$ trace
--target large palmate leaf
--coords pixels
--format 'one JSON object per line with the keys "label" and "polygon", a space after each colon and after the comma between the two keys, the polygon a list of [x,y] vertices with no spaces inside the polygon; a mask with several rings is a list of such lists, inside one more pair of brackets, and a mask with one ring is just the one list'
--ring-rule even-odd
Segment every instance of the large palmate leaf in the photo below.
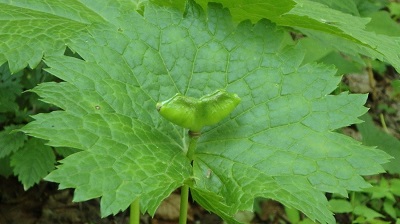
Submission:
{"label": "large palmate leaf", "polygon": [[[328,46],[330,45],[335,48],[348,54],[360,54],[364,55],[391,63],[398,70],[400,70],[400,38],[392,36],[377,34],[371,31],[367,31],[366,26],[372,19],[353,16],[359,14],[354,0],[282,0],[278,1],[274,0],[214,0],[211,2],[217,2],[223,4],[223,6],[229,8],[235,21],[240,21],[249,19],[255,22],[263,18],[266,18],[281,26],[287,26],[299,30],[316,41]],[[182,8],[186,0],[177,0],[172,4],[177,8]],[[196,0],[204,9],[210,0]],[[160,4],[173,5],[168,2],[160,0],[151,0]]]}
{"label": "large palmate leaf", "polygon": [[75,37],[82,32],[87,32],[86,28],[93,23],[105,23],[118,20],[118,14],[125,9],[135,10],[140,4],[132,1],[120,1],[116,4],[111,1],[104,1],[100,4],[94,2],[74,0],[73,1],[53,0],[42,0],[38,1],[26,0],[18,0],[14,1],[4,0],[0,0],[0,65],[7,61],[9,62],[10,70],[13,72],[20,70],[28,65],[33,68],[38,64],[44,55],[62,55],[71,38]]}
{"label": "large palmate leaf", "polygon": [[[11,62],[10,67],[11,71],[18,71],[28,64],[33,67],[39,62],[43,54],[48,55],[60,55],[65,49],[65,45],[69,43],[70,38],[80,34],[92,22],[116,21],[122,19],[118,15],[120,11],[141,10],[146,3],[150,2],[175,8],[183,11],[187,0],[166,1],[162,0],[137,0],[131,1],[119,0],[117,5],[110,0],[98,5],[86,0],[79,0],[69,1],[67,6],[64,1],[49,1],[45,0],[37,1],[16,0],[11,2],[7,0],[0,0],[0,20],[2,36],[0,44],[0,65],[7,60]],[[400,37],[377,34],[367,29],[371,22],[371,18],[362,18],[356,16],[363,13],[373,6],[375,11],[384,6],[382,2],[373,3],[356,0],[283,0],[279,1],[271,0],[213,0],[230,9],[235,21],[249,20],[256,22],[262,18],[266,18],[281,26],[293,27],[313,38],[317,42],[333,47],[348,54],[361,54],[390,62],[396,69],[400,71]],[[205,8],[210,1],[206,0],[195,1]]]}
{"label": "large palmate leaf", "polygon": [[[207,209],[232,222],[234,214],[240,210],[251,210],[255,196],[271,198],[302,211],[311,218],[330,223],[334,222],[323,192],[331,192],[345,195],[347,190],[357,190],[369,186],[360,175],[374,174],[383,171],[380,165],[388,160],[389,156],[378,150],[365,146],[332,130],[360,121],[356,118],[367,111],[363,106],[366,96],[345,93],[336,96],[328,95],[336,86],[340,80],[332,67],[315,64],[300,66],[304,54],[286,45],[287,35],[274,25],[264,20],[253,25],[249,21],[240,23],[236,28],[232,22],[228,10],[212,3],[206,15],[199,6],[190,2],[184,16],[178,11],[149,5],[142,16],[131,9],[122,8],[123,3],[109,0],[101,4],[89,1],[81,4],[94,23],[85,24],[85,29],[68,39],[68,46],[83,59],[64,56],[45,56],[49,72],[65,81],[60,83],[44,83],[33,90],[47,102],[56,105],[63,110],[34,116],[36,120],[22,129],[30,135],[49,140],[50,145],[83,149],[61,161],[61,165],[45,179],[60,183],[61,188],[75,188],[75,202],[102,196],[101,207],[103,217],[124,209],[134,200],[140,198],[141,208],[153,214],[159,203],[175,189],[184,184],[189,184],[194,199]],[[241,102],[231,115],[218,124],[204,129],[194,156],[193,166],[185,156],[188,141],[186,131],[164,120],[156,111],[156,102],[167,99],[178,93],[197,98],[218,89],[224,89],[241,97]],[[55,10],[39,8],[47,13]],[[37,11],[35,6],[28,10]]]}

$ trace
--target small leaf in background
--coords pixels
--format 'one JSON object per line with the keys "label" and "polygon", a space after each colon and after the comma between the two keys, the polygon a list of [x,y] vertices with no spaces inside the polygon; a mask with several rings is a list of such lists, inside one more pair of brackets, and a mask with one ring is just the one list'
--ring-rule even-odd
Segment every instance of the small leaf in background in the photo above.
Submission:
{"label": "small leaf in background", "polygon": [[400,93],[400,80],[395,80],[391,82],[391,86],[393,87],[393,95],[399,95]]}
{"label": "small leaf in background", "polygon": [[72,148],[61,147],[57,147],[56,149],[55,147],[55,150],[57,153],[58,154],[62,156],[62,157],[66,157],[80,151],[80,150]]}
{"label": "small leaf in background", "polygon": [[392,179],[390,182],[391,191],[394,195],[399,196],[400,196],[400,179]]}
{"label": "small leaf in background", "polygon": [[400,36],[400,24],[391,18],[391,15],[386,11],[376,11],[368,16],[372,19],[371,20],[366,26],[366,30],[380,34],[383,34],[389,36],[396,36],[396,37]]}
{"label": "small leaf in background", "polygon": [[367,192],[371,193],[371,199],[375,199],[388,198],[394,201],[395,199],[392,194],[389,187],[389,181],[383,178],[379,181],[379,183],[370,188],[365,189],[365,192]]}
{"label": "small leaf in background", "polygon": [[389,0],[376,0],[372,1],[358,0],[353,0],[356,2],[358,10],[360,15],[365,17],[366,16],[370,15],[370,14],[375,12],[385,7],[388,1]]}
{"label": "small leaf in background", "polygon": [[318,2],[328,6],[331,8],[354,15],[359,15],[359,14],[356,1],[352,0],[313,0],[314,2]]}
{"label": "small leaf in background", "polygon": [[300,220],[300,212],[296,209],[287,207],[286,205],[285,207],[285,213],[287,217],[287,218],[290,222],[291,223],[298,223]]}
{"label": "small leaf in background", "polygon": [[396,19],[400,18],[400,3],[398,2],[390,2],[388,6],[389,9],[391,14],[392,15],[394,16],[394,20],[398,20]]}
{"label": "small leaf in background", "polygon": [[349,213],[353,211],[353,207],[349,201],[344,199],[331,199],[330,201],[329,199],[329,203],[330,209],[331,211],[337,213]]}
{"label": "small leaf in background", "polygon": [[11,74],[11,73],[8,68],[8,64],[6,63],[0,63],[0,98],[0,113],[11,112],[15,113],[13,112],[18,109],[18,105],[16,102],[16,98],[21,94],[22,90],[22,86],[20,83],[20,78],[23,72],[19,72],[15,74]]}
{"label": "small leaf in background", "polygon": [[26,135],[20,132],[19,132],[14,131],[21,127],[22,126],[9,125],[11,126],[8,126],[4,127],[4,130],[0,131],[0,158],[3,158],[18,150],[23,147],[27,137]]}
{"label": "small leaf in background", "polygon": [[376,126],[372,120],[371,116],[365,113],[361,118],[365,122],[356,125],[357,129],[359,130],[362,136],[362,142],[366,145],[372,146],[376,146],[388,153],[395,158],[389,162],[383,165],[386,170],[392,173],[400,173],[400,141],[394,137],[388,134],[381,130]]}
{"label": "small leaf in background", "polygon": [[300,50],[305,50],[305,57],[302,64],[304,64],[317,61],[326,64],[333,64],[337,69],[337,74],[339,75],[353,73],[361,73],[366,63],[358,56],[346,55],[346,59],[343,54],[329,45],[323,44],[322,42],[310,37],[304,37],[299,39],[295,47]]}
{"label": "small leaf in background", "polygon": [[395,206],[395,201],[387,199],[385,199],[383,206],[383,210],[388,214],[394,219],[396,219],[397,215],[396,216],[396,211],[394,207]]}
{"label": "small leaf in background", "polygon": [[371,67],[375,74],[383,76],[387,71],[388,64],[387,63],[376,60],[372,60],[374,61],[371,61]]}
{"label": "small leaf in background", "polygon": [[366,220],[370,221],[376,218],[380,218],[384,217],[383,215],[368,207],[364,205],[357,205],[359,206],[355,206],[354,211],[353,209],[354,214],[365,217],[366,219]]}
{"label": "small leaf in background", "polygon": [[44,145],[44,141],[36,138],[30,138],[26,143],[23,148],[12,155],[11,160],[11,165],[14,170],[14,174],[16,175],[23,185],[25,190],[37,183],[47,175],[50,171],[54,170],[54,165],[56,161],[55,156],[51,147]]}
{"label": "small leaf in background", "polygon": [[0,159],[0,175],[5,176],[6,178],[13,174],[13,170],[10,164],[10,158],[8,155],[7,157],[1,158]]}

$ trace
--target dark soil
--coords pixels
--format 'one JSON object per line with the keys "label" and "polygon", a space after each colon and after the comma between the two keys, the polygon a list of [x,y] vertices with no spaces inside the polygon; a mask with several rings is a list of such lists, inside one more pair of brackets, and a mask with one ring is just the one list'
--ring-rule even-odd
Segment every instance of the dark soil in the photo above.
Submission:
{"label": "dark soil", "polygon": [[[83,202],[72,202],[73,194],[73,189],[59,190],[57,184],[43,181],[26,191],[25,192],[20,182],[14,177],[7,178],[0,176],[0,224],[129,224],[129,212],[125,211],[120,213],[115,216],[110,216],[102,219],[100,215],[100,203],[99,199],[95,199]],[[253,214],[251,218],[253,223],[289,223],[284,220],[284,213],[282,205],[276,202],[269,200],[260,201],[260,207],[261,211],[257,215]],[[219,217],[206,211],[196,204],[191,204],[188,217],[188,224],[218,224],[223,223]],[[171,224],[178,223],[178,218],[164,213],[156,213],[154,219],[148,215],[142,215],[141,220],[141,224]],[[170,205],[166,204],[168,213],[168,206],[173,207],[177,204]]]}
{"label": "dark soil", "polygon": [[126,214],[122,213],[116,216],[103,219],[100,218],[99,207],[99,200],[92,200],[81,203],[72,203],[72,190],[57,190],[57,184],[46,182],[41,182],[25,192],[22,186],[15,177],[10,177],[6,179],[0,176],[0,224],[68,224],[66,223],[82,224],[99,223],[97,224],[126,223]]}

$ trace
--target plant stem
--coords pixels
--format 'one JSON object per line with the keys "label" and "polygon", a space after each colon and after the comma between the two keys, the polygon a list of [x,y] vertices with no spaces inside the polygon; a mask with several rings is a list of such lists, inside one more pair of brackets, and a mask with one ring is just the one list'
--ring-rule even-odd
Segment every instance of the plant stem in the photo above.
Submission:
{"label": "plant stem", "polygon": [[187,156],[190,160],[191,161],[193,161],[194,158],[193,158],[195,150],[196,150],[198,138],[200,137],[201,133],[199,132],[195,132],[189,131],[189,135],[190,141],[189,139],[189,144],[186,157]]}
{"label": "plant stem", "polygon": [[383,127],[384,131],[388,134],[390,134],[390,133],[386,125],[386,123],[384,117],[382,113],[379,114],[379,115],[382,127]]}
{"label": "plant stem", "polygon": [[[179,224],[186,224],[187,222],[188,203],[189,191],[189,186],[185,184],[181,187],[181,194],[180,209],[180,213]],[[193,161],[194,153],[197,146],[197,141],[201,134],[200,132],[195,132],[189,131],[188,136],[189,134],[190,141],[189,139],[189,144],[186,156],[188,157],[190,161]]]}
{"label": "plant stem", "polygon": [[140,211],[139,198],[135,199],[131,204],[130,207],[130,224],[140,224]]}
{"label": "plant stem", "polygon": [[180,207],[180,211],[179,224],[186,224],[187,222],[188,203],[189,190],[189,186],[187,185],[183,185],[181,188],[181,196]]}

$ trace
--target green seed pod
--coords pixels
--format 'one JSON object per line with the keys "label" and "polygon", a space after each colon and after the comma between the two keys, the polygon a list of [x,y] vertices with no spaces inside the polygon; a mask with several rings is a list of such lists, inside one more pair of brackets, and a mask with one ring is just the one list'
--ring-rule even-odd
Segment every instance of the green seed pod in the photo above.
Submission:
{"label": "green seed pod", "polygon": [[156,107],[160,114],[162,116],[169,121],[180,126],[195,132],[199,132],[203,127],[215,124],[219,122],[231,113],[241,101],[237,94],[228,93],[224,90],[217,90],[216,92],[204,96],[199,99],[184,96],[180,94],[177,94],[170,99],[156,104]]}
{"label": "green seed pod", "polygon": [[191,128],[196,127],[195,122],[196,107],[196,103],[197,99],[183,96],[183,95],[178,93],[172,98],[162,102],[157,103],[156,107],[160,114],[162,116],[169,121],[182,127],[190,129]]}

